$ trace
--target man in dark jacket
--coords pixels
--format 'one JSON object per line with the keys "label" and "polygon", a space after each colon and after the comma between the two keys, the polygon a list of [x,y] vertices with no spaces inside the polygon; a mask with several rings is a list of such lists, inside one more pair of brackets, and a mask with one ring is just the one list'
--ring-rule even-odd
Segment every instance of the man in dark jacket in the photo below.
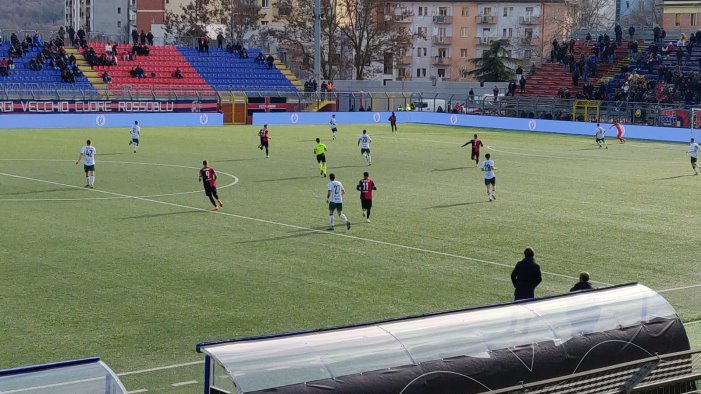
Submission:
{"label": "man in dark jacket", "polygon": [[589,273],[585,272],[581,272],[579,276],[579,282],[574,285],[570,290],[570,292],[581,291],[586,290],[590,290],[594,289],[594,288],[589,281],[590,279]]}
{"label": "man in dark jacket", "polygon": [[542,277],[539,265],[535,262],[533,249],[529,247],[524,250],[524,259],[518,262],[517,263],[511,274],[512,283],[515,289],[514,294],[515,301],[525,299],[530,299],[535,298],[534,292],[536,287],[541,283]]}

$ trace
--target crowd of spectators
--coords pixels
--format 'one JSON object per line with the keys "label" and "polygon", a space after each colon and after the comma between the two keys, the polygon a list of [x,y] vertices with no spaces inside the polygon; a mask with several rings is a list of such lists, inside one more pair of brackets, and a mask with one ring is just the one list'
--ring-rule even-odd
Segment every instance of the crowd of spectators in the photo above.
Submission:
{"label": "crowd of spectators", "polygon": [[240,58],[249,58],[249,55],[247,50],[241,43],[237,41],[237,42],[227,44],[226,49],[227,51],[231,53],[238,54]]}

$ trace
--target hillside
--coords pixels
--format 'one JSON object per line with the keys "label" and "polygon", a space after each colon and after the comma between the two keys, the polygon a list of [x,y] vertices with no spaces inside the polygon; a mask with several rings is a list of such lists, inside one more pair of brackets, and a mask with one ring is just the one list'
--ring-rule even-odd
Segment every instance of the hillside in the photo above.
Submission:
{"label": "hillside", "polygon": [[[20,2],[12,2],[12,6],[3,7],[0,17],[0,30],[35,29],[50,29],[61,25],[64,19],[64,0],[25,0]],[[10,4],[10,0],[2,0],[2,3],[6,1]]]}

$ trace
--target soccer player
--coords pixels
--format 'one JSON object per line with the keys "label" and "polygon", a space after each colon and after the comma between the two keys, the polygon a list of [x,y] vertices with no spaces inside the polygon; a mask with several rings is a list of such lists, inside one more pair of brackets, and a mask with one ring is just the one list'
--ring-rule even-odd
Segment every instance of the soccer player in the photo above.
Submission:
{"label": "soccer player", "polygon": [[360,198],[363,215],[366,219],[366,222],[370,222],[370,217],[372,205],[372,194],[374,190],[377,190],[374,181],[370,178],[368,172],[363,172],[363,179],[360,180],[356,188],[360,193]]}
{"label": "soccer player", "polygon": [[610,128],[611,128],[615,127],[617,131],[617,135],[616,137],[619,141],[619,143],[623,143],[626,141],[623,137],[625,130],[623,126],[620,122],[619,120],[615,120]]}
{"label": "soccer player", "polygon": [[203,167],[199,170],[199,174],[198,181],[203,183],[205,193],[214,207],[213,210],[218,211],[220,207],[224,207],[222,201],[219,199],[216,187],[216,181],[217,177],[216,173],[214,169],[208,166],[207,160],[202,161]]}
{"label": "soccer player", "polygon": [[485,156],[485,160],[482,165],[481,170],[485,172],[484,177],[484,181],[486,186],[488,198],[490,202],[496,200],[495,193],[495,176],[494,171],[496,170],[493,159],[492,161],[488,152]]}
{"label": "soccer player", "polygon": [[598,122],[597,125],[595,136],[595,140],[599,147],[600,148],[604,147],[608,150],[608,147],[605,141],[605,132],[603,128],[603,126],[602,128]]}
{"label": "soccer player", "polygon": [[140,131],[140,127],[138,121],[135,121],[133,126],[132,126],[130,131],[131,135],[131,140],[128,144],[133,146],[133,153],[137,153],[137,148],[139,144]]}
{"label": "soccer player", "polygon": [[357,145],[361,147],[361,155],[363,155],[368,163],[369,167],[372,163],[370,152],[370,143],[372,142],[372,138],[368,135],[366,130],[364,129],[359,137]]}
{"label": "soccer player", "polygon": [[335,180],[335,174],[333,173],[329,174],[330,180],[327,185],[327,199],[329,210],[329,231],[334,231],[334,211],[338,212],[339,216],[346,224],[347,229],[350,230],[351,226],[350,222],[344,213],[342,213],[342,197],[345,192],[344,188],[340,181]]}
{"label": "soccer player", "polygon": [[96,151],[95,147],[91,145],[91,140],[87,139],[85,147],[84,145],[81,150],[78,158],[76,162],[76,166],[82,159],[84,164],[84,169],[86,177],[86,183],[85,187],[94,188],[95,176],[95,157]]}
{"label": "soccer player", "polygon": [[263,150],[265,147],[266,158],[270,157],[269,156],[269,131],[267,125],[268,124],[264,124],[264,128],[260,129],[258,134],[260,139],[260,142],[259,149]]}
{"label": "soccer player", "polygon": [[483,145],[482,141],[478,138],[477,134],[474,134],[473,139],[467,142],[463,145],[460,147],[464,147],[468,145],[471,145],[471,160],[475,160],[476,165],[480,165],[479,164],[480,149]]}
{"label": "soccer player", "polygon": [[332,134],[332,139],[334,140],[336,139],[337,129],[337,124],[335,114],[333,114],[329,123],[330,123],[330,126]]}
{"label": "soccer player", "polygon": [[321,143],[319,138],[316,138],[316,144],[314,148],[314,153],[316,157],[320,171],[320,175],[326,178],[327,170],[325,152],[328,150],[325,144]]}
{"label": "soccer player", "polygon": [[694,170],[695,175],[698,175],[697,163],[699,148],[699,144],[694,141],[693,137],[690,141],[690,146],[688,152],[690,156],[692,169]]}
{"label": "soccer player", "polygon": [[394,111],[392,111],[392,112],[388,120],[389,120],[391,128],[392,133],[396,133],[397,131],[396,116]]}

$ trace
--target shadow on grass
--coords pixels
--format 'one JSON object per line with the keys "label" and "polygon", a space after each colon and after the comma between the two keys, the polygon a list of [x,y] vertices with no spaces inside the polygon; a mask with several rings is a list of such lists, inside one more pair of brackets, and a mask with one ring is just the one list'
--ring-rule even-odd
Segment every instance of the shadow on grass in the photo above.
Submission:
{"label": "shadow on grass", "polygon": [[451,171],[465,169],[472,168],[476,168],[476,166],[462,166],[464,167],[445,168],[440,169],[438,168],[433,169],[432,171],[436,172],[436,171],[440,172],[447,171]]}
{"label": "shadow on grass", "polygon": [[456,207],[461,206],[471,205],[478,204],[488,203],[491,201],[487,201],[486,200],[482,201],[476,201],[460,203],[451,204],[439,205],[431,207],[428,208],[432,209],[440,209]]}
{"label": "shadow on grass", "polygon": [[680,175],[655,179],[659,181],[666,180],[671,180],[680,178],[696,176],[693,174],[688,174],[686,175]]}
{"label": "shadow on grass", "polygon": [[28,191],[20,192],[4,193],[0,193],[0,195],[4,196],[17,195],[27,195],[43,193],[58,192],[66,191],[70,191],[81,190],[77,187],[72,187],[74,188],[64,188],[48,189],[42,190]]}
{"label": "shadow on grass", "polygon": [[286,178],[270,179],[266,179],[255,181],[258,182],[275,182],[280,181],[297,180],[304,179],[317,178],[320,176],[314,175],[309,175],[311,176],[306,176],[290,177]]}
{"label": "shadow on grass", "polygon": [[166,213],[140,215],[120,218],[123,220],[138,219],[147,219],[161,217],[176,215],[191,214],[203,214],[207,213],[206,211],[196,210],[189,210],[187,211],[182,211]]}

